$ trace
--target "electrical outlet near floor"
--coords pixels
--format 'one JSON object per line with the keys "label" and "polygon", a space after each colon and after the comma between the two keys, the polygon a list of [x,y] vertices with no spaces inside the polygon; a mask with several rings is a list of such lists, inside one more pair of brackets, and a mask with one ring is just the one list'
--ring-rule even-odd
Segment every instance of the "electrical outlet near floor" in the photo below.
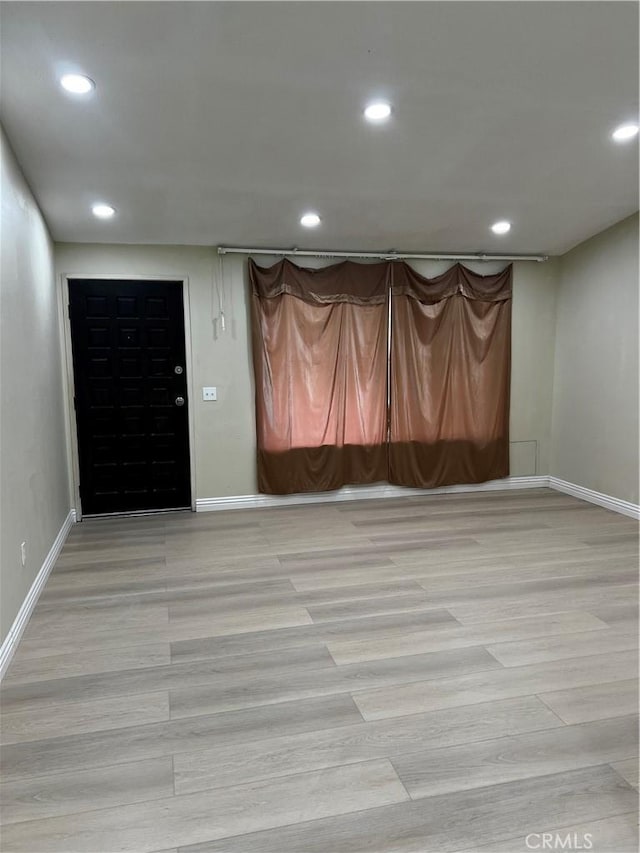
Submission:
{"label": "electrical outlet near floor", "polygon": [[26,565],[26,542],[22,542],[20,547],[21,563],[23,567]]}

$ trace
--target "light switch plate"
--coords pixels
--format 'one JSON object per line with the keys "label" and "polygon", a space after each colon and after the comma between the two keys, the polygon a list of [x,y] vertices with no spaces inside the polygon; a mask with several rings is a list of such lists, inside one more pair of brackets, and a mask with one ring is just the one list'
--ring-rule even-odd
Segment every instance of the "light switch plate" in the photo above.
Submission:
{"label": "light switch plate", "polygon": [[217,387],[203,387],[202,391],[202,395],[203,401],[217,401]]}

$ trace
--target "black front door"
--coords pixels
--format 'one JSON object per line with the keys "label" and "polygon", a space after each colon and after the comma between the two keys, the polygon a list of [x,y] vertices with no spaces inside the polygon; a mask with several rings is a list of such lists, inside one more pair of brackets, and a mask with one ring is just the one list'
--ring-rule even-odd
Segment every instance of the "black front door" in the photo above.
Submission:
{"label": "black front door", "polygon": [[75,385],[75,404],[78,436],[81,504],[84,514],[92,514],[190,507],[190,480],[187,393],[182,283],[170,281],[97,280],[69,279],[71,332]]}

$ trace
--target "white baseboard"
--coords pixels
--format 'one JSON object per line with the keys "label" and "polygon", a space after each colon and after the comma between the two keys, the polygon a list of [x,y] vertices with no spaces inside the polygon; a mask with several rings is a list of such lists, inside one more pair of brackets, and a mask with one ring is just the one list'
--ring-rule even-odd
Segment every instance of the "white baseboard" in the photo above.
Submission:
{"label": "white baseboard", "polygon": [[604,494],[582,486],[568,482],[552,476],[548,478],[551,488],[632,518],[637,520],[640,519],[640,506],[636,504]]}
{"label": "white baseboard", "polygon": [[4,676],[39,597],[58,556],[65,542],[69,532],[76,519],[76,510],[71,508],[36,577],[28,592],[12,625],[0,648],[0,679]]}
{"label": "white baseboard", "polygon": [[540,488],[550,487],[556,490],[636,519],[640,519],[640,506],[551,476],[540,475],[538,476],[512,477],[478,484],[466,484],[429,489],[406,488],[384,484],[369,486],[352,486],[329,492],[307,493],[280,496],[259,494],[211,498],[196,499],[196,511],[201,512],[258,508],[269,508],[321,503],[388,498],[406,496],[448,494]]}
{"label": "white baseboard", "polygon": [[526,477],[513,477],[477,484],[446,486],[433,489],[417,489],[400,487],[386,484],[346,487],[335,491],[277,496],[260,494],[212,498],[204,498],[196,500],[196,512],[245,509],[250,508],[269,508],[309,504],[422,495],[431,495],[549,487],[549,476],[528,476]]}

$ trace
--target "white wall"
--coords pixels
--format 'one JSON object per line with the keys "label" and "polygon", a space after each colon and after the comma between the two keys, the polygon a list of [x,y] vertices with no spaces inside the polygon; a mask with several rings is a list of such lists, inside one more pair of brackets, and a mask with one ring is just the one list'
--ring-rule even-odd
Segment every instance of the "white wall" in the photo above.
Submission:
{"label": "white wall", "polygon": [[638,218],[636,214],[574,248],[561,259],[557,320],[552,432],[553,442],[551,473],[561,479],[625,500],[638,503],[638,239]]}
{"label": "white wall", "polygon": [[[0,454],[1,476],[0,535],[1,638],[5,637],[24,599],[55,539],[70,509],[63,408],[64,395],[59,344],[56,289],[53,267],[53,246],[41,214],[2,131],[1,140],[1,199],[2,205],[0,317]],[[21,566],[20,545],[25,541],[27,554],[26,566]]]}
{"label": "white wall", "polygon": [[[64,275],[188,276],[192,335],[193,373],[192,381],[195,391],[190,402],[195,420],[196,496],[202,498],[256,494],[254,405],[245,257],[227,254],[224,258],[226,332],[216,334],[212,320],[218,309],[214,280],[219,274],[219,261],[215,249],[205,247],[66,244],[56,244],[56,270],[61,283]],[[556,261],[543,264],[516,263],[514,273],[512,412],[512,474],[517,475],[547,473],[550,459],[550,435],[556,283]],[[217,403],[202,403],[200,390],[203,385],[218,386]],[[438,274],[450,264],[422,264],[419,270],[426,275]],[[486,273],[501,268],[497,265],[480,264],[475,268]],[[267,265],[275,260],[266,258],[261,262]]]}

